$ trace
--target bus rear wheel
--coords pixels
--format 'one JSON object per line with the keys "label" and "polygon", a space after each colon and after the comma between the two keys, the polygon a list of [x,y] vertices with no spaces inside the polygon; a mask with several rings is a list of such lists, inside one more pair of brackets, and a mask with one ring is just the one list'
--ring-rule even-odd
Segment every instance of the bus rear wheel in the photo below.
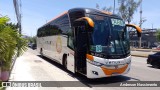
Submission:
{"label": "bus rear wheel", "polygon": [[63,57],[63,65],[67,70],[67,56],[65,54]]}
{"label": "bus rear wheel", "polygon": [[40,53],[41,57],[43,57],[43,50],[41,48]]}

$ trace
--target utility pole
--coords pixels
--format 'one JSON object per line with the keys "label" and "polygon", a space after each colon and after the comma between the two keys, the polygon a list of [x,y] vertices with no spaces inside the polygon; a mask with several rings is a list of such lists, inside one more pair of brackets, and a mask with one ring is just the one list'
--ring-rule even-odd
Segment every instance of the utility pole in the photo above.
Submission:
{"label": "utility pole", "polygon": [[[142,28],[142,22],[143,24],[142,17],[142,3],[141,1],[140,10],[140,28]],[[141,41],[142,37],[143,36],[139,37],[139,48],[141,48],[141,44],[143,42]]]}
{"label": "utility pole", "polygon": [[114,1],[114,5],[113,14],[115,14],[115,0]]}
{"label": "utility pole", "polygon": [[[21,13],[21,0],[20,1],[18,4],[18,0],[13,0],[13,2],[15,10],[17,20],[19,29],[19,33],[21,34],[21,28],[22,30],[21,23],[21,16],[22,18]],[[19,5],[19,3],[20,3],[20,4]]]}

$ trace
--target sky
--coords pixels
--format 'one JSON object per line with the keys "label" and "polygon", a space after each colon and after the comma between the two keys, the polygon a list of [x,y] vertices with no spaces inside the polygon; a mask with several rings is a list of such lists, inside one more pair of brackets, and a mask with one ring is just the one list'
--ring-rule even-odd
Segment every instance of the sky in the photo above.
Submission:
{"label": "sky", "polygon": [[[22,7],[21,9],[22,13],[22,34],[30,36],[35,36],[37,32],[37,29],[53,18],[66,11],[72,8],[80,7],[89,8],[96,8],[96,4],[99,4],[100,8],[103,8],[104,6],[109,7],[114,5],[114,0],[25,0],[21,0]],[[160,0],[143,0],[142,6],[143,10],[143,15],[141,16],[147,20],[142,26],[142,28],[160,28],[160,22],[159,24],[160,16]],[[0,15],[3,16],[7,16],[10,18],[10,22],[17,23],[15,12],[13,4],[13,0],[0,0]],[[133,18],[132,24],[133,23],[138,25],[140,20],[140,16],[139,12],[140,8],[138,8],[138,9]],[[118,8],[119,7],[118,0],[115,0],[116,2],[116,8]],[[136,1],[138,0],[134,0]]]}

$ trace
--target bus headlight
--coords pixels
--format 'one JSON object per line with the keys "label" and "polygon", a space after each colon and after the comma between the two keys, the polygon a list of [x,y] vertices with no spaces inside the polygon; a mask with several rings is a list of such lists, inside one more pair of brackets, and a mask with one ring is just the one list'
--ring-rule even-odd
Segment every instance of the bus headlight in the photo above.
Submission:
{"label": "bus headlight", "polygon": [[92,60],[88,60],[89,63],[97,66],[102,66],[103,64]]}

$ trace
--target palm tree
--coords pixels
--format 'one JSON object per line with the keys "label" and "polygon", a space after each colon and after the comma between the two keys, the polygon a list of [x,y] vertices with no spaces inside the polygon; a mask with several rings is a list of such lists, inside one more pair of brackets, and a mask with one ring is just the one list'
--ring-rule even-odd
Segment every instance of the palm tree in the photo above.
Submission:
{"label": "palm tree", "polygon": [[18,55],[20,55],[27,49],[26,46],[27,48],[27,43],[25,39],[21,38],[21,35],[17,32],[16,28],[14,28],[10,25],[9,25],[6,23],[10,20],[9,19],[8,17],[0,17],[0,64],[1,64],[0,66],[2,67],[2,71],[10,71],[10,68],[12,63],[12,59],[14,55],[20,56]]}
{"label": "palm tree", "polygon": [[135,13],[142,2],[142,0],[138,0],[138,2],[137,2],[134,0],[121,0],[121,3],[119,9],[119,13],[124,20],[129,23],[130,23],[133,18],[134,13]]}
{"label": "palm tree", "polygon": [[[105,11],[110,12],[114,9],[113,8],[112,6],[108,7],[107,8],[106,6],[101,9],[101,10]],[[96,4],[96,9],[100,9],[100,8],[99,4]]]}

